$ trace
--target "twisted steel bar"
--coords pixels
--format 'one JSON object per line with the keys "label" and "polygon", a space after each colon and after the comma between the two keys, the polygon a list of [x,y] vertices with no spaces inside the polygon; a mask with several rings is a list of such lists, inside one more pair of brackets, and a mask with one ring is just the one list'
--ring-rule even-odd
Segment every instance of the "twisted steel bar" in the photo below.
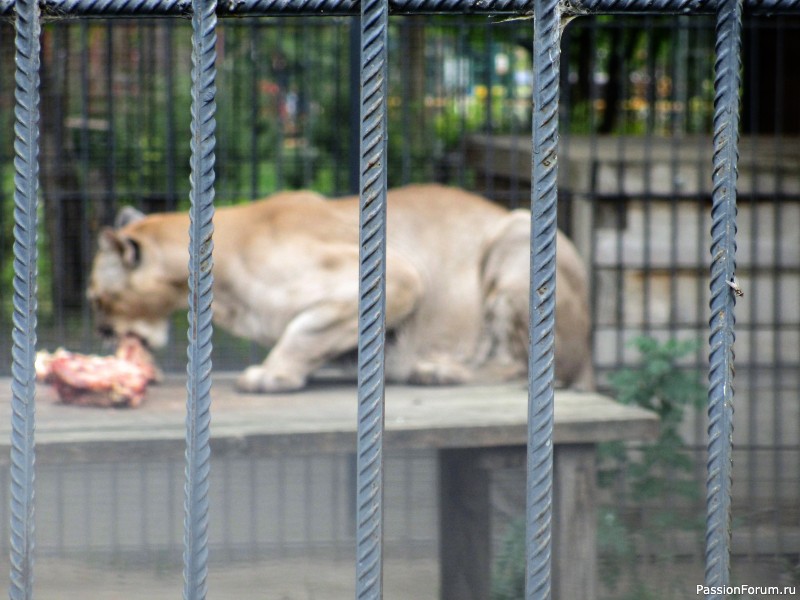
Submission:
{"label": "twisted steel bar", "polygon": [[[736,293],[730,284],[735,283],[736,188],[738,152],[741,28],[742,0],[723,0],[717,16],[716,35],[714,141],[712,207],[712,239],[711,294],[709,392],[706,555],[706,585],[715,588],[728,585],[730,570],[730,523],[732,471],[733,401],[734,356],[733,352],[735,316],[734,311]],[[725,593],[708,595],[707,598],[725,598]]]}
{"label": "twisted steel bar", "polygon": [[189,293],[189,322],[188,335],[186,447],[184,578],[184,600],[203,600],[207,593],[210,448],[212,317],[212,289],[214,189],[216,86],[216,0],[194,0],[192,48],[191,161]]}
{"label": "twisted steel bar", "polygon": [[[691,14],[711,14],[716,12],[718,7],[724,0],[566,0],[565,12],[571,14],[621,14],[646,13]],[[751,14],[767,14],[781,12],[795,12],[800,11],[800,0],[744,0],[743,5]]]}
{"label": "twisted steel bar", "polygon": [[386,231],[387,75],[388,4],[386,0],[364,0],[361,6],[360,189],[360,235],[358,365],[357,486],[356,579],[356,597],[360,600],[380,600],[383,595],[383,451],[385,380],[384,374],[386,259]]}
{"label": "twisted steel bar", "polygon": [[545,600],[551,597],[551,537],[553,470],[553,434],[555,306],[556,277],[555,268],[556,238],[558,117],[561,16],[558,0],[537,0],[533,30],[533,103],[532,188],[530,326],[527,476],[526,600]]}
{"label": "twisted steel bar", "polygon": [[[71,16],[160,16],[189,17],[192,12],[192,0],[40,0],[42,15],[48,18]],[[361,3],[357,0],[228,0],[217,5],[217,17],[272,15],[297,15],[338,16],[359,14]],[[655,13],[668,14],[713,14],[716,10],[719,0],[565,0],[560,4],[562,15]],[[531,15],[535,0],[389,0],[389,14],[424,14],[447,13],[503,15]],[[743,0],[744,9],[750,14],[800,13],[800,0]],[[0,17],[13,17],[16,0],[0,0]]]}
{"label": "twisted steel bar", "polygon": [[34,0],[20,0],[16,19],[15,135],[14,245],[13,316],[12,347],[11,482],[10,573],[9,596],[12,600],[32,599],[32,587],[34,540],[34,505],[35,451],[34,436],[35,414],[35,360],[37,313],[37,213],[40,61],[40,9]]}

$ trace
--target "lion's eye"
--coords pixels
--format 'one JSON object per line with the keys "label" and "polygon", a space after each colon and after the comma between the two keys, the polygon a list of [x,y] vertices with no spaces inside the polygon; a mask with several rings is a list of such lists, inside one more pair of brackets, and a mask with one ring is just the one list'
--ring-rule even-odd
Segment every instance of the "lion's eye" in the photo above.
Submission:
{"label": "lion's eye", "polygon": [[111,298],[105,295],[91,295],[89,299],[90,305],[93,311],[98,312],[108,312],[108,309],[111,303]]}

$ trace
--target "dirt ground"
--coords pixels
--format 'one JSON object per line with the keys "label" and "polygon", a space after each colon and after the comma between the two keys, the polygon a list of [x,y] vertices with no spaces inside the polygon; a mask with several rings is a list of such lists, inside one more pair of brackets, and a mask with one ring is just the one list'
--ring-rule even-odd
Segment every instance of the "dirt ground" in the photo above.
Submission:
{"label": "dirt ground", "polygon": [[[208,597],[217,600],[352,600],[355,596],[354,558],[348,553],[344,556],[328,556],[313,558],[276,558],[229,562],[223,565],[211,561],[208,579]],[[182,597],[182,567],[174,559],[161,564],[126,564],[122,561],[75,559],[44,557],[36,561],[34,595],[38,600],[176,600]],[[637,597],[635,578],[644,584],[644,589],[639,588],[639,597],[669,600],[704,597],[695,587],[703,582],[703,568],[701,562],[680,560],[668,565],[643,562],[620,581],[616,590],[603,585],[597,596],[602,600],[619,600]],[[436,600],[438,596],[438,564],[434,555],[419,557],[391,557],[384,560],[384,600]],[[771,586],[794,586],[800,591],[797,579],[772,560],[741,563],[735,566],[733,578],[734,585]],[[775,600],[800,597],[800,595],[745,594],[729,596],[741,600]],[[0,562],[0,585],[5,589],[8,585],[8,564],[6,558]]]}
{"label": "dirt ground", "polygon": [[[223,567],[210,565],[208,581],[208,597],[218,600],[352,600],[355,596],[355,578],[353,557],[344,556],[338,559],[311,560],[307,559],[274,559],[251,562],[241,562]],[[101,564],[93,565],[77,560],[43,558],[36,561],[34,594],[37,599],[48,600],[177,600],[181,598],[183,583],[181,565],[171,565],[167,568]],[[433,600],[438,597],[438,574],[436,562],[430,559],[388,560],[384,573],[384,599],[389,600]],[[8,569],[5,565],[0,579],[4,588],[8,586]]]}

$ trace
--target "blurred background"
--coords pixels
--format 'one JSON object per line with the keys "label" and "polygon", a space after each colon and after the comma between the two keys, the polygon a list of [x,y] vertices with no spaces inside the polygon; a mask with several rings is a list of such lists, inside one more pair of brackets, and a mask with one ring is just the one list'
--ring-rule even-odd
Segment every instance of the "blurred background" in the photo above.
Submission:
{"label": "blurred background", "polygon": [[[603,599],[685,597],[686,581],[702,583],[705,500],[705,385],[710,227],[714,36],[712,17],[598,17],[577,18],[564,32],[561,62],[559,223],[575,242],[590,268],[594,325],[594,358],[604,392],[658,410],[667,426],[653,446],[603,447],[599,482],[603,505],[598,531]],[[189,208],[190,22],[176,19],[92,20],[47,23],[43,30],[39,300],[39,346],[100,352],[83,292],[98,233],[124,204],[150,212]],[[792,60],[800,54],[800,18],[746,18],[744,26],[742,135],[740,145],[737,277],[745,294],[737,306],[733,583],[797,585],[800,575],[800,110],[800,73]],[[359,23],[350,18],[239,18],[221,21],[218,31],[216,195],[218,205],[248,201],[285,188],[310,188],[334,197],[357,192]],[[392,17],[390,33],[389,184],[436,181],[460,185],[514,208],[530,204],[531,22],[477,17]],[[353,567],[352,457],[259,458],[218,456],[213,467],[212,579],[237,598],[335,598],[335,579]],[[103,598],[155,598],[145,581],[180,587],[182,456],[138,463],[134,455],[124,464],[106,462],[42,465],[37,475],[39,578],[53,578],[56,598],[68,598],[69,580]],[[390,454],[387,467],[387,582],[396,578],[412,598],[436,598],[437,500],[433,454]],[[13,262],[13,144],[0,147],[0,325],[10,341]],[[515,561],[516,504],[505,501],[519,486],[520,472],[497,472],[497,509],[496,561]],[[13,140],[13,27],[1,23],[0,45],[0,131]],[[235,370],[262,359],[266,350],[218,331],[215,335],[214,369]],[[177,316],[170,348],[157,355],[167,371],[184,370],[186,320]],[[0,547],[8,554],[8,501],[0,504]],[[497,581],[494,599],[514,598],[513,581]],[[10,343],[0,347],[0,370],[10,373]],[[279,590],[291,572],[301,588]],[[8,466],[0,470],[2,489],[8,490]]]}

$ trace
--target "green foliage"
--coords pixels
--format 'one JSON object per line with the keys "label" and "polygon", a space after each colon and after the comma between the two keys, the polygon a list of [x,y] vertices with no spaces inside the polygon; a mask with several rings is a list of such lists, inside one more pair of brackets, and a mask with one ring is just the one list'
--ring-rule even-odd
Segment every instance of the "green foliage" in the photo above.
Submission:
{"label": "green foliage", "polygon": [[[598,551],[601,567],[599,571],[603,584],[614,593],[615,600],[659,600],[665,592],[651,588],[638,574],[636,567],[643,539],[667,556],[670,548],[665,539],[668,532],[676,530],[699,531],[703,521],[685,517],[675,505],[678,498],[691,502],[699,498],[700,488],[692,477],[692,463],[680,433],[680,426],[687,412],[700,409],[705,402],[706,392],[697,371],[684,369],[680,363],[699,349],[699,343],[692,341],[670,341],[662,343],[647,336],[632,341],[642,357],[636,368],[621,369],[609,377],[614,396],[622,403],[641,407],[656,413],[661,420],[659,437],[655,441],[641,444],[635,448],[619,443],[600,444],[598,450],[599,460],[598,485],[605,489],[616,483],[623,489],[624,504],[641,509],[641,517],[634,526],[625,520],[614,506],[600,506],[598,513]],[[525,568],[525,520],[518,519],[509,526],[493,569],[491,600],[521,600],[524,596]]]}
{"label": "green foliage", "polygon": [[616,511],[608,507],[601,507],[598,512],[598,520],[597,539],[598,553],[602,556],[615,556],[616,560],[603,560],[603,568],[599,569],[601,580],[606,587],[613,587],[624,574],[625,568],[636,560],[636,549],[628,529],[620,520]]}
{"label": "green foliage", "polygon": [[675,477],[679,474],[691,474],[692,462],[685,450],[685,445],[679,430],[687,409],[697,409],[703,406],[707,394],[696,371],[686,371],[678,366],[680,359],[695,352],[698,348],[697,342],[672,340],[662,343],[648,337],[640,337],[633,341],[643,360],[637,368],[622,369],[608,377],[616,398],[621,404],[634,405],[656,412],[660,420],[660,435],[655,442],[642,445],[637,457],[632,459],[621,442],[602,444],[599,449],[601,462],[606,461],[610,466],[602,473],[601,484],[608,482],[608,476],[625,471],[633,501],[642,501],[664,497],[669,492],[691,499],[696,498],[697,492],[694,482]]}
{"label": "green foliage", "polygon": [[624,503],[640,508],[640,518],[635,528],[623,519],[614,507],[601,507],[598,526],[598,544],[603,582],[614,590],[625,577],[630,578],[629,591],[619,599],[660,597],[638,575],[634,567],[639,546],[645,539],[651,547],[658,548],[662,559],[669,559],[670,549],[666,539],[667,533],[678,530],[699,532],[703,521],[685,515],[680,509],[694,504],[700,497],[701,488],[693,476],[693,465],[680,432],[687,411],[698,410],[705,404],[706,391],[696,370],[688,370],[680,366],[681,360],[696,353],[699,342],[671,340],[663,343],[648,337],[639,337],[632,342],[642,356],[637,368],[623,369],[611,375],[609,381],[619,402],[640,407],[654,412],[660,417],[660,433],[655,441],[642,444],[633,451],[620,442],[612,442],[599,445],[598,451],[600,467],[598,475],[599,486],[607,488],[616,483],[621,489]]}
{"label": "green foliage", "polygon": [[692,488],[684,490],[679,482],[663,480],[664,469],[686,473],[691,473],[692,462],[685,452],[684,443],[679,430],[687,409],[703,407],[706,395],[705,387],[700,384],[697,372],[683,370],[677,365],[680,359],[695,352],[699,346],[696,342],[671,340],[662,344],[651,338],[641,337],[632,341],[643,358],[638,368],[623,369],[609,376],[609,381],[614,391],[615,398],[622,404],[635,405],[654,412],[660,417],[660,436],[654,443],[641,446],[641,457],[633,461],[627,460],[624,445],[618,442],[600,445],[600,458],[612,460],[611,473],[625,468],[630,481],[634,500],[643,500],[662,497],[669,489],[691,498],[696,493]]}
{"label": "green foliage", "polygon": [[502,541],[500,552],[493,566],[490,595],[492,600],[519,600],[524,598],[525,588],[526,523],[524,517],[520,517],[511,522]]}

